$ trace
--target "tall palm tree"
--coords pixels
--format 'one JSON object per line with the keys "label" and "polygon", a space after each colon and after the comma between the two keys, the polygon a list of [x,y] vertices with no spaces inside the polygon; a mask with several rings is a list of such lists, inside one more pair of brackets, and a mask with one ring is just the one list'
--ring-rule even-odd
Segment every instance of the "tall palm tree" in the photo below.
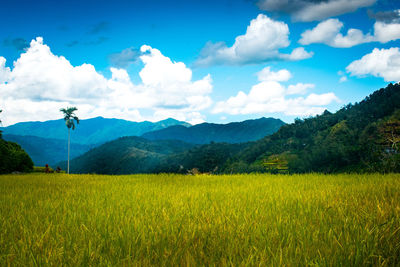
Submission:
{"label": "tall palm tree", "polygon": [[70,149],[70,133],[71,127],[73,131],[75,128],[75,120],[79,125],[79,119],[75,114],[74,112],[78,110],[76,107],[67,107],[66,109],[62,108],[59,110],[63,113],[65,122],[68,129],[68,155],[67,172],[69,175],[69,167]]}
{"label": "tall palm tree", "polygon": [[[2,131],[0,129],[0,140],[2,137]],[[0,124],[1,126],[2,122],[0,119]],[[0,114],[2,111],[3,110],[0,110]]]}

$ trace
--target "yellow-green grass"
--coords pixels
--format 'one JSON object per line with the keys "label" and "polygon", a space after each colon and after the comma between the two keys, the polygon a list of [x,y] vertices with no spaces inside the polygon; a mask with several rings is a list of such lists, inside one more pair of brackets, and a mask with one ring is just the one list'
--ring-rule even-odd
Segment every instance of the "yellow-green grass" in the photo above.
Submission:
{"label": "yellow-green grass", "polygon": [[400,265],[400,174],[384,175],[264,175],[260,174],[216,176],[152,175],[111,176],[50,174],[0,175],[0,266],[107,266],[137,266],[154,265],[158,266],[237,265],[277,265],[295,266],[314,265],[321,266]]}

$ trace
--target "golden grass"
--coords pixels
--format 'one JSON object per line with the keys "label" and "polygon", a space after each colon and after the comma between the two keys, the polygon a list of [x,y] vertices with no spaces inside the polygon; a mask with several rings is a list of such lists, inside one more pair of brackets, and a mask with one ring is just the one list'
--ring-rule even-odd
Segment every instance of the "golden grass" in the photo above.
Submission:
{"label": "golden grass", "polygon": [[0,266],[66,266],[111,266],[154,265],[158,266],[233,265],[278,265],[295,266],[312,265],[327,266],[400,265],[400,175],[322,175],[318,174],[300,175],[266,175],[258,174],[221,176],[145,175],[114,176],[48,174],[0,175]]}

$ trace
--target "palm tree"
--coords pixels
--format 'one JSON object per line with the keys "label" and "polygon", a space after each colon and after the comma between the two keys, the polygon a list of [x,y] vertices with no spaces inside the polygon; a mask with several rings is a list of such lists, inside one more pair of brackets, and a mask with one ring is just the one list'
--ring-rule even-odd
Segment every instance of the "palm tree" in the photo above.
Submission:
{"label": "palm tree", "polygon": [[[2,137],[2,131],[0,129],[0,140]],[[2,122],[0,119],[0,124],[1,126]],[[0,110],[0,114],[2,111],[3,110]]]}
{"label": "palm tree", "polygon": [[77,124],[79,124],[79,119],[75,114],[74,112],[78,110],[76,107],[68,107],[65,109],[63,108],[59,110],[63,113],[65,122],[68,129],[68,155],[67,172],[69,175],[69,167],[70,149],[70,129],[74,130],[75,129],[75,125],[74,121],[76,120]]}

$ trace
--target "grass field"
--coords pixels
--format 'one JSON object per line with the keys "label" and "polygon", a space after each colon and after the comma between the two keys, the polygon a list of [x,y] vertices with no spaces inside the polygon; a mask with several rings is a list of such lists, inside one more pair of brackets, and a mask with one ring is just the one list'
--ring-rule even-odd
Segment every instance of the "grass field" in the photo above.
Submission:
{"label": "grass field", "polygon": [[161,266],[212,265],[282,265],[293,266],[314,265],[321,266],[400,265],[400,175],[256,175],[207,176],[157,175],[105,176],[91,175],[32,174],[28,175],[0,175],[0,266],[33,266],[37,265],[68,266],[112,266],[153,265]]}

